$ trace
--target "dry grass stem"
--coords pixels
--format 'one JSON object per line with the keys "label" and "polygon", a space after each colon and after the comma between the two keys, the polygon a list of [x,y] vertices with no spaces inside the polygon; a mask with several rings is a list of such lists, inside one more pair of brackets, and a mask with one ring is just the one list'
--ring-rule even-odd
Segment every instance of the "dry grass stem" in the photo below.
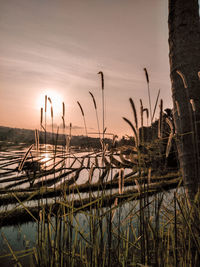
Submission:
{"label": "dry grass stem", "polygon": [[43,108],[41,108],[41,112],[40,115],[41,113],[40,119],[40,123],[42,126],[43,122]]}
{"label": "dry grass stem", "polygon": [[196,110],[196,108],[195,104],[194,99],[190,99],[190,101],[192,108],[193,112],[197,111]]}
{"label": "dry grass stem", "polygon": [[93,102],[96,114],[97,124],[98,130],[99,138],[101,138],[100,135],[100,130],[99,121],[97,109],[96,101],[94,95],[90,92],[88,93],[91,95]]}
{"label": "dry grass stem", "polygon": [[152,120],[153,121],[155,114],[157,106],[158,101],[160,94],[160,89],[159,89],[156,100],[153,113]]}
{"label": "dry grass stem", "polygon": [[172,145],[173,133],[171,132],[168,138],[168,141],[166,151],[166,158],[168,158]]}
{"label": "dry grass stem", "polygon": [[187,82],[184,74],[179,70],[176,71],[177,73],[181,78],[183,82],[184,86],[184,88],[188,88]]}
{"label": "dry grass stem", "polygon": [[139,144],[138,138],[138,134],[137,131],[131,122],[131,121],[124,117],[122,118],[129,124],[133,131],[135,136],[136,146],[137,148]]}
{"label": "dry grass stem", "polygon": [[163,101],[161,98],[160,105],[160,112],[159,116],[158,129],[158,138],[162,138],[163,130]]}
{"label": "dry grass stem", "polygon": [[38,152],[39,148],[39,133],[37,129],[35,129],[35,139],[36,149]]}
{"label": "dry grass stem", "polygon": [[53,106],[51,106],[51,117],[53,120]]}
{"label": "dry grass stem", "polygon": [[120,195],[123,194],[124,188],[124,169],[121,168],[119,172],[119,180],[118,178],[119,186],[118,184],[119,188],[119,193]]}
{"label": "dry grass stem", "polygon": [[22,171],[24,164],[28,156],[28,155],[33,147],[34,145],[33,143],[28,149],[25,154],[23,158],[20,163],[19,167],[18,168],[19,171]]}
{"label": "dry grass stem", "polygon": [[177,111],[178,115],[179,117],[180,115],[180,107],[178,101],[175,101]]}
{"label": "dry grass stem", "polygon": [[165,119],[167,124],[169,125],[171,133],[174,133],[174,127],[172,121],[168,118]]}
{"label": "dry grass stem", "polygon": [[151,180],[151,170],[152,172],[151,166],[148,170],[148,184],[150,184]]}

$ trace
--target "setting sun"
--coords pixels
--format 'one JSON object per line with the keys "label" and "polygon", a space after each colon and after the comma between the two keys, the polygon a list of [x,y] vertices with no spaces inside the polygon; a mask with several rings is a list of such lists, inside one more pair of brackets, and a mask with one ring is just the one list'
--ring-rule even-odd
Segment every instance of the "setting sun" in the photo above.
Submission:
{"label": "setting sun", "polygon": [[56,117],[62,117],[62,104],[63,100],[60,94],[55,91],[51,90],[47,90],[39,96],[37,105],[39,109],[42,108],[45,110],[45,96],[47,96],[47,117],[50,117],[51,115],[51,105],[53,108],[53,116]]}

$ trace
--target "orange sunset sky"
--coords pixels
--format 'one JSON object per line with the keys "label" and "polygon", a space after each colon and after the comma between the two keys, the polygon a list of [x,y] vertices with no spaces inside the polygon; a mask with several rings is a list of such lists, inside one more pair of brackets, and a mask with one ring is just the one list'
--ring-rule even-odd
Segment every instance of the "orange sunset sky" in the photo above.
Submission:
{"label": "orange sunset sky", "polygon": [[74,128],[72,134],[84,134],[83,121],[77,101],[81,103],[84,110],[88,131],[97,131],[97,126],[95,113],[91,97],[88,92],[92,92],[96,99],[100,123],[102,122],[101,83],[99,71],[103,71],[105,82],[105,124],[107,131],[120,135],[131,134],[129,127],[121,118],[125,117],[132,119],[132,112],[129,102],[129,97],[132,97],[139,113],[139,99],[141,98],[145,107],[148,107],[148,97],[145,76],[143,69],[145,66],[149,72],[152,103],[153,107],[159,88],[161,91],[160,95],[164,101],[164,108],[172,107],[169,72],[168,47],[168,1],[163,0],[47,0],[0,0],[0,115],[0,125],[5,126],[36,129],[40,127],[40,109],[44,102],[45,93],[52,98],[54,108],[55,124],[60,125],[62,121],[62,100],[66,104],[66,115],[65,119],[68,126],[71,121]]}

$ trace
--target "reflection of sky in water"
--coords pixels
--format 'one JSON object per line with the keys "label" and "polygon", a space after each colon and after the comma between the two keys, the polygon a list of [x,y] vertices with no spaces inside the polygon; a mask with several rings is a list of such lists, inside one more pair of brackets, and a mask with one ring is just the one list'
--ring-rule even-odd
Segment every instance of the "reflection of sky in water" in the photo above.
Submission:
{"label": "reflection of sky in water", "polygon": [[[1,230],[3,232],[10,243],[13,250],[21,250],[25,248],[25,246],[33,246],[37,232],[37,223],[29,223],[27,224],[23,224],[19,227],[2,227]],[[34,156],[41,160],[42,168],[51,169],[54,163],[58,164],[55,168],[70,167],[73,162],[74,162],[73,168],[79,168],[81,164],[83,156],[87,156],[88,152],[71,154],[69,158],[68,154],[63,162],[63,155],[61,149],[59,147],[55,159],[51,147],[46,147],[45,150],[33,153]],[[125,220],[128,213],[134,206],[137,210],[139,207],[139,201],[133,201],[117,208],[114,216],[113,223],[117,224],[120,215],[121,220]],[[91,153],[91,157],[88,165],[88,159],[84,160],[83,166],[91,168],[93,163],[94,170],[92,179],[92,183],[96,183],[103,171],[95,167],[96,162],[94,157],[95,155]],[[84,214],[79,213],[75,216],[74,225],[78,222],[80,226],[87,230],[88,228],[88,220]],[[87,182],[89,177],[89,169],[82,169],[76,182],[77,185],[82,184]],[[80,198],[88,198],[90,193],[81,193],[79,194],[72,194],[67,196],[67,200],[79,200]],[[37,179],[37,183],[45,179],[49,180],[58,177],[58,175],[62,174],[67,171],[64,169],[55,174],[50,174]],[[5,254],[8,250],[6,245],[3,241],[0,234],[0,254]],[[170,190],[171,193],[166,193],[164,199],[166,205],[169,205],[171,199],[173,199],[173,194],[174,190]],[[119,170],[117,169],[111,169],[108,176],[104,179],[108,181],[112,179]],[[12,157],[14,153],[0,153],[0,166],[4,163],[3,159],[5,156]],[[63,182],[72,178],[75,174],[75,172],[57,182],[56,186],[60,186]],[[24,206],[37,206],[39,201],[35,200],[35,201],[24,202]],[[118,192],[118,188],[112,188],[114,189],[105,190],[105,194],[112,194]],[[25,188],[30,186],[29,182],[27,182],[12,188]],[[24,151],[15,151],[15,156],[18,155],[20,159],[24,156]],[[0,183],[1,189],[7,185],[18,183],[13,181],[11,182]],[[9,205],[6,207],[1,207],[1,211],[7,209],[12,209],[16,207],[16,205]],[[55,199],[63,201],[58,197],[54,198],[48,198],[47,203],[54,203]],[[9,177],[11,178],[19,176],[19,173],[10,173],[9,176],[2,177],[5,178]],[[7,168],[8,169],[16,168],[18,164],[12,162]],[[100,196],[101,192],[91,192],[92,196]],[[131,169],[124,169],[124,175],[131,173]],[[99,166],[102,166],[102,161],[101,157],[98,157],[98,162]],[[134,186],[129,186],[125,188],[125,191],[136,187]],[[39,204],[46,204],[45,200],[40,200]],[[119,156],[115,156],[116,160],[120,160]],[[6,169],[0,169],[1,174]],[[152,200],[156,197],[153,196],[148,199]],[[54,184],[48,187],[54,188]],[[106,208],[101,210],[105,213]],[[3,266],[2,259],[0,266]],[[106,158],[110,161],[108,157]]]}
{"label": "reflection of sky in water", "polygon": [[[13,226],[3,227],[1,228],[1,232],[3,232],[11,247],[13,251],[19,251],[32,248],[35,244],[35,240],[37,239],[37,224],[33,222],[28,222],[30,223],[23,224],[19,226]],[[0,255],[10,254],[10,252],[7,245],[5,241],[3,239],[1,234],[0,236]],[[10,266],[14,266],[13,263],[13,259],[7,257],[2,259],[1,260],[0,266],[3,267]],[[22,264],[22,266],[30,266],[30,256],[20,259],[20,261]]]}
{"label": "reflection of sky in water", "polygon": [[[16,226],[2,227],[1,230],[5,235],[9,243],[14,251],[18,251],[35,246],[35,240],[37,240],[37,223],[32,222],[24,224],[20,226]],[[112,222],[113,226],[113,231],[117,231],[120,224],[120,230],[122,231],[128,228],[131,222],[134,227],[137,234],[138,231],[140,200],[134,200],[119,206],[121,205],[117,205],[115,211],[112,212],[113,216]],[[90,219],[89,211],[85,211],[74,214],[73,219],[73,223],[74,229],[78,229],[88,234],[89,229]],[[173,207],[173,199],[174,193],[176,189],[174,189],[164,193],[163,204],[168,207]],[[0,255],[4,254],[9,253],[7,246],[0,235]],[[150,207],[150,215],[154,217],[154,201],[156,197],[161,197],[162,193],[149,197],[149,202],[153,201]],[[100,215],[106,213],[108,210],[108,208],[102,208],[100,209],[96,209],[91,211],[95,217],[98,211]],[[107,229],[107,220],[105,215],[102,222],[103,224],[103,229]],[[68,201],[73,197],[78,199],[81,197],[77,195],[73,195],[67,196]],[[1,261],[1,266],[8,263],[7,259]],[[80,195],[83,198],[89,195],[85,193]],[[24,266],[28,266],[27,263],[31,261],[28,258]],[[54,199],[47,199],[48,203],[54,201]],[[106,230],[104,238],[107,238],[107,232]],[[182,189],[180,187],[179,192],[182,193]],[[118,189],[113,189],[113,194],[116,190]],[[77,239],[82,239],[79,235]],[[73,230],[73,239],[75,234]],[[165,220],[165,218],[163,217],[160,219]],[[99,194],[96,191],[95,195]],[[101,197],[101,192],[99,192],[99,193]],[[57,198],[58,202],[59,200],[58,196]],[[134,214],[133,218],[131,214]],[[36,203],[38,201],[33,201]],[[153,218],[153,223],[155,218]],[[114,205],[111,206],[114,207]],[[54,222],[54,220],[51,221]]]}
{"label": "reflection of sky in water", "polygon": [[[75,168],[86,167],[86,169],[82,169],[76,182],[79,186],[79,184],[87,182],[89,177],[89,169],[93,166],[94,170],[92,179],[91,183],[98,182],[99,178],[102,174],[104,170],[99,170],[96,165],[101,166],[105,166],[102,162],[102,157],[97,155],[93,152],[78,152],[74,153],[66,154],[62,147],[57,147],[56,157],[51,145],[41,146],[41,148],[38,152],[37,150],[31,151],[31,156],[33,156],[35,161],[39,161],[41,164],[41,170],[52,170],[54,165],[56,170],[60,169],[59,172],[52,174],[47,174],[43,177],[39,177],[35,180],[34,184],[48,180],[55,179],[60,175],[64,174],[70,170],[66,169],[72,167],[74,171],[61,179],[55,180],[55,185],[49,184],[48,186],[49,188],[56,187],[60,186],[64,182],[70,179],[77,174]],[[0,188],[3,188],[7,186],[14,189],[29,188],[30,184],[28,180],[30,174],[24,171],[22,172],[17,172],[11,173],[6,177],[11,178],[18,178],[22,175],[24,175],[24,183],[20,183],[18,179],[11,181],[7,181],[0,183]],[[2,159],[6,155],[10,157],[18,155],[18,163],[10,162],[9,166],[7,166],[10,170],[17,168],[24,155],[23,151],[19,150],[14,153],[2,153]],[[104,180],[107,181],[111,180],[119,170],[114,168],[108,173]],[[131,171],[131,169],[124,169],[124,175]],[[5,167],[0,169],[1,173],[6,171]],[[107,156],[106,156],[108,163],[111,159]],[[114,157],[120,161],[119,155]],[[0,165],[4,164],[0,157]],[[32,160],[29,156],[28,159],[30,161]],[[31,174],[33,178],[33,170]]]}

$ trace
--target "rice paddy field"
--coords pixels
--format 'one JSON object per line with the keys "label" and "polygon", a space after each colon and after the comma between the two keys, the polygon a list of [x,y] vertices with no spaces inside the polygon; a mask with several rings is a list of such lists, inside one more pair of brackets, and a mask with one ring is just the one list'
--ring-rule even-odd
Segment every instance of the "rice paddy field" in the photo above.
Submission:
{"label": "rice paddy field", "polygon": [[[80,151],[69,149],[63,146],[42,145],[23,148],[13,147],[0,153],[0,225],[1,229],[0,248],[0,254],[1,266],[99,266],[145,266],[196,266],[192,264],[198,260],[199,246],[199,241],[195,232],[200,228],[190,228],[194,218],[187,220],[187,216],[191,217],[193,207],[187,202],[181,178],[177,171],[171,171],[164,174],[160,171],[152,170],[142,165],[138,168],[138,153],[133,150],[131,154],[127,154],[125,148],[115,149],[106,148],[102,151]],[[140,159],[144,158],[144,155],[140,155]]]}
{"label": "rice paddy field", "polygon": [[[28,147],[24,144],[14,145],[10,144],[0,152],[0,257],[1,266],[122,266],[198,266],[200,259],[199,196],[198,194],[192,204],[185,191],[177,162],[173,121],[169,111],[164,113],[161,99],[160,104],[160,119],[154,122],[153,120],[159,96],[159,91],[151,120],[151,126],[145,128],[143,124],[145,113],[148,120],[148,109],[143,107],[142,100],[140,100],[141,107],[140,111],[141,123],[139,127],[136,109],[133,100],[129,98],[134,117],[134,124],[128,118],[123,118],[133,131],[132,142],[127,144],[116,145],[116,136],[111,134],[113,138],[106,144],[106,131],[104,119],[104,75],[100,71],[102,84],[102,124],[104,131],[100,132],[99,120],[95,98],[90,91],[95,110],[98,128],[99,148],[91,148],[86,144],[84,149],[71,146],[71,123],[69,127],[70,132],[66,135],[65,118],[65,106],[63,102],[63,135],[64,141],[60,146],[58,130],[55,135],[52,100],[48,98],[51,109],[51,144],[47,143],[48,136],[46,131],[47,113],[47,96],[45,96],[45,109],[41,108],[40,132],[35,130],[35,143]],[[84,111],[77,100],[83,120],[86,137],[89,133],[87,129]],[[42,132],[44,137],[39,136]]]}

